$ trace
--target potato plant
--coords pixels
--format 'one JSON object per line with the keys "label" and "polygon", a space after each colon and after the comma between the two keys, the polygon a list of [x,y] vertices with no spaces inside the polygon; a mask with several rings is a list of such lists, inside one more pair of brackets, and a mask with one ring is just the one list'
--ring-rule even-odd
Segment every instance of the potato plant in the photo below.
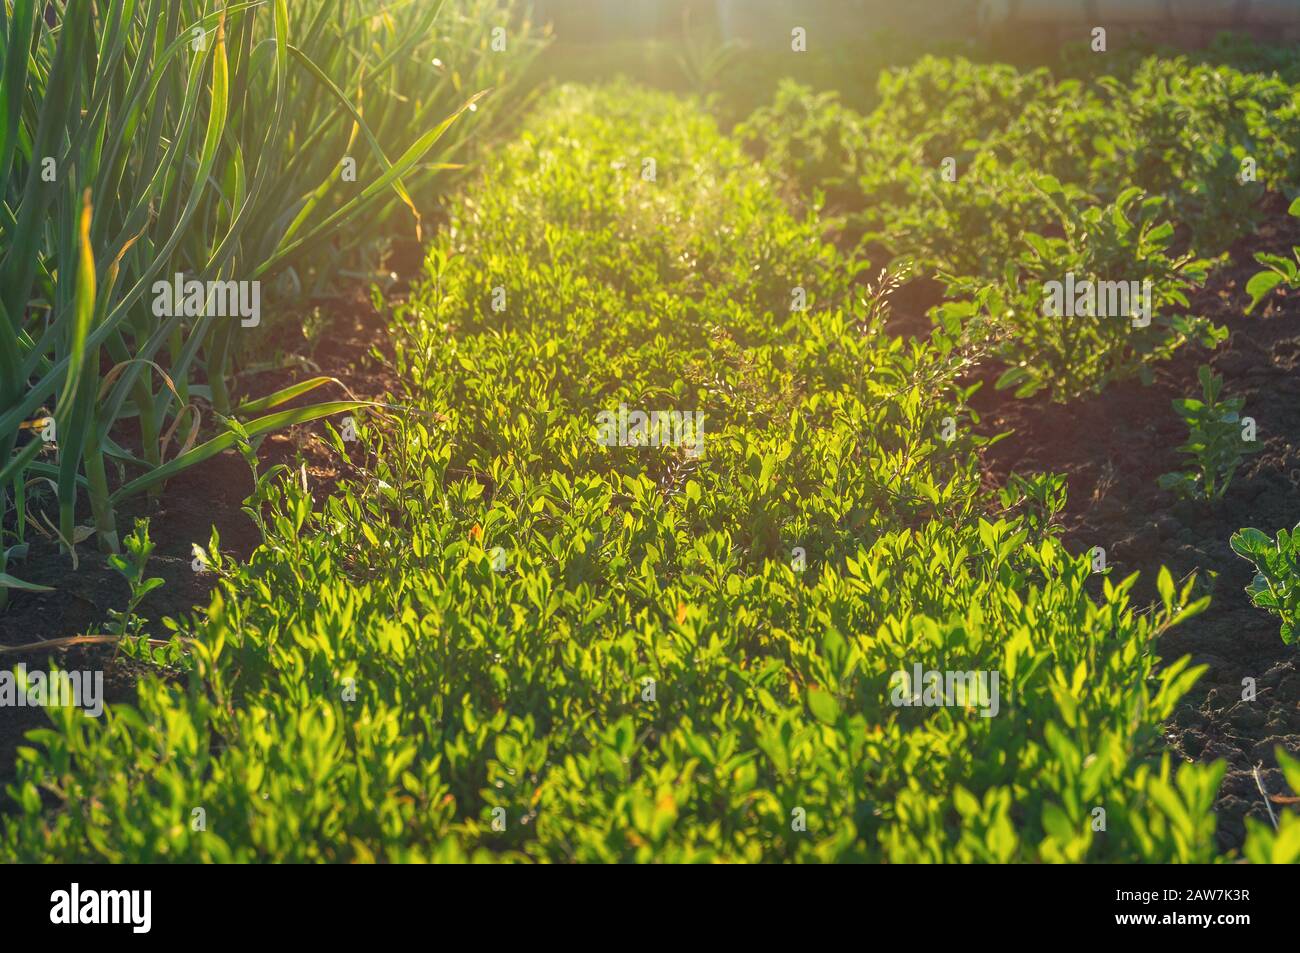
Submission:
{"label": "potato plant", "polygon": [[881,74],[876,108],[864,116],[838,106],[808,87],[788,82],[770,106],[761,107],[741,127],[748,144],[779,176],[801,183],[807,197],[824,181],[858,180],[856,195],[837,187],[842,205],[855,214],[849,234],[866,235],[895,255],[906,254],[934,270],[993,277],[1015,250],[1020,230],[1041,231],[1055,216],[1030,184],[1044,173],[1083,190],[1089,203],[1108,204],[1132,187],[1167,200],[1171,219],[1188,224],[1195,253],[1214,255],[1255,224],[1258,201],[1265,191],[1290,188],[1300,174],[1300,113],[1291,84],[1275,76],[1189,62],[1183,58],[1146,57],[1114,76],[1103,58],[1077,76],[1055,79],[1047,69],[1021,71],[1007,65],[975,63],[963,58],[926,56],[907,67]]}
{"label": "potato plant", "polygon": [[1300,634],[1297,629],[1300,624],[1300,525],[1290,531],[1280,529],[1275,539],[1255,528],[1245,528],[1234,534],[1230,542],[1235,553],[1255,564],[1257,574],[1247,588],[1253,604],[1278,616],[1281,621],[1281,637],[1286,644],[1295,643]]}
{"label": "potato plant", "polygon": [[[1300,289],[1300,247],[1293,247],[1292,258],[1266,253],[1256,253],[1256,260],[1266,268],[1253,275],[1247,284],[1246,291],[1251,298],[1245,312],[1251,312],[1277,288]],[[1300,218],[1300,197],[1289,206],[1289,214]]]}
{"label": "potato plant", "polygon": [[[1203,283],[1216,256],[1253,227],[1263,193],[1292,188],[1300,169],[1300,112],[1292,86],[1280,78],[1164,57],[1145,57],[1112,74],[1104,65],[1061,78],[1048,71],[930,56],[880,77],[877,108],[864,116],[839,106],[829,95],[789,82],[739,129],[753,153],[782,181],[800,184],[805,203],[824,193],[829,209],[842,219],[841,243],[891,260],[906,257],[924,274],[944,281],[947,300],[934,312],[938,322],[962,321],[995,340],[1006,370],[1001,383],[1023,397],[1047,389],[1057,401],[1073,399],[1130,376],[1150,377],[1150,367],[1189,343],[1215,347],[1224,333],[1188,310],[1188,295]],[[1043,282],[1064,281],[1068,273],[1084,281],[1152,281],[1153,314],[1138,327],[1113,314],[1105,320],[1053,320],[1042,315]],[[1274,256],[1250,287],[1255,300],[1294,274],[1295,265]]]}
{"label": "potato plant", "polygon": [[1178,311],[1189,308],[1188,293],[1206,278],[1211,262],[1188,255],[1168,254],[1174,226],[1160,217],[1166,201],[1131,187],[1107,207],[1078,204],[1078,191],[1068,189],[1053,177],[1042,177],[1036,183],[1055,213],[1054,238],[1025,230],[1022,251],[1007,260],[1001,280],[990,283],[975,276],[943,276],[951,300],[937,308],[939,315],[985,316],[998,338],[997,354],[1008,367],[997,380],[998,389],[1013,388],[1017,396],[1026,396],[1047,388],[1058,402],[1098,392],[1111,382],[1133,377],[1149,380],[1151,362],[1168,358],[1189,341],[1213,346],[1225,333],[1208,321]]}

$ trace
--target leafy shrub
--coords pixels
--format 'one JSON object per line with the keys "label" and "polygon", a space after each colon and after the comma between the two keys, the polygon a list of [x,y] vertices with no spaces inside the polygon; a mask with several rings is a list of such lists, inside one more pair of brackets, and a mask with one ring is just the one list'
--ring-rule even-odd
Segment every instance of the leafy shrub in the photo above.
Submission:
{"label": "leafy shrub", "polygon": [[1172,490],[1184,498],[1219,499],[1224,495],[1245,454],[1258,449],[1243,440],[1241,410],[1244,405],[1243,398],[1220,399],[1223,381],[1221,376],[1213,374],[1209,366],[1203,365],[1197,371],[1202,390],[1202,398],[1181,398],[1172,400],[1173,407],[1189,428],[1189,438],[1177,451],[1189,456],[1195,468],[1162,475],[1158,480],[1160,487]]}
{"label": "leafy shrub", "polygon": [[1253,604],[1279,616],[1281,620],[1281,635],[1284,643],[1291,644],[1297,640],[1297,627],[1300,623],[1300,524],[1290,532],[1284,529],[1279,530],[1275,541],[1262,531],[1252,528],[1242,529],[1231,537],[1230,543],[1235,553],[1255,564],[1257,574],[1247,588]]}

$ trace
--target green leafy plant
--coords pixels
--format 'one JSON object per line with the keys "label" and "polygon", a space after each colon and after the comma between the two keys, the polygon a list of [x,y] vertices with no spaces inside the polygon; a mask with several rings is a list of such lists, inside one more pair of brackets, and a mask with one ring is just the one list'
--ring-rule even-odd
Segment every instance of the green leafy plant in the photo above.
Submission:
{"label": "green leafy plant", "polygon": [[130,592],[125,610],[109,609],[110,632],[124,639],[131,638],[139,634],[141,622],[136,613],[139,606],[150,593],[165,583],[161,577],[146,577],[146,567],[155,546],[149,536],[149,520],[140,518],[136,523],[133,531],[123,539],[125,553],[109,555],[109,565],[126,579]]}
{"label": "green leafy plant", "polygon": [[[1166,359],[1189,342],[1214,346],[1227,332],[1204,319],[1174,311],[1189,308],[1188,293],[1206,278],[1211,262],[1188,255],[1170,255],[1174,226],[1160,217],[1167,203],[1161,197],[1144,195],[1136,187],[1123,191],[1110,206],[1090,205],[1080,191],[1046,175],[1035,181],[1055,219],[1056,238],[1024,230],[1020,250],[1006,260],[1000,278],[991,283],[975,275],[942,275],[951,300],[935,308],[938,321],[953,313],[965,320],[985,314],[999,341],[995,352],[1007,366],[995,385],[1025,397],[1046,389],[1058,403],[1102,390],[1109,383],[1134,377],[1149,381],[1152,362]],[[1126,292],[1113,302],[1099,290],[1081,313],[1071,293],[1073,285],[1102,289],[1103,281]],[[1064,297],[1053,310],[1049,290],[1054,283]]]}
{"label": "green leafy plant", "polygon": [[734,67],[743,47],[737,40],[721,40],[714,31],[706,27],[692,26],[690,6],[683,8],[682,24],[683,52],[677,56],[677,63],[694,94],[704,99],[714,92],[725,75]]}
{"label": "green leafy plant", "polygon": [[[1021,230],[1043,233],[1054,214],[1028,184],[1044,173],[1085,191],[1096,204],[1107,205],[1131,187],[1166,200],[1172,218],[1186,225],[1198,253],[1218,253],[1255,224],[1260,196],[1290,187],[1300,173],[1300,111],[1291,85],[1277,77],[1189,62],[1186,57],[1145,56],[1123,70],[1085,68],[1078,76],[1057,78],[1046,69],[1023,70],[956,57],[923,56],[910,65],[880,75],[876,108],[864,115],[841,107],[831,93],[787,83],[741,127],[748,144],[781,179],[798,183],[805,200],[830,183],[831,207],[848,211],[847,236],[917,260],[925,269],[992,278],[1016,252]],[[951,177],[943,175],[943,162],[952,161]]]}
{"label": "green leafy plant", "polygon": [[1056,516],[1066,507],[1066,478],[1058,474],[1034,474],[1026,476],[1012,472],[1006,486],[999,493],[1000,503],[1006,511],[1020,510],[1023,514],[1022,518],[1030,533],[1030,539],[1037,542],[1054,533]]}
{"label": "green leafy plant", "polygon": [[1239,556],[1254,563],[1257,573],[1246,589],[1254,605],[1281,617],[1281,637],[1286,644],[1296,643],[1300,633],[1300,524],[1289,532],[1285,529],[1279,530],[1275,540],[1256,528],[1244,528],[1231,536],[1230,545]]}
{"label": "green leafy plant", "polygon": [[[1202,668],[1160,653],[1160,637],[1206,610],[1208,586],[1156,569],[1154,603],[1136,600],[1137,575],[1098,574],[1060,540],[1066,478],[1017,474],[990,490],[973,396],[993,360],[999,389],[1068,402],[1136,377],[1190,345],[1215,346],[1227,333],[1194,312],[1193,295],[1264,203],[1300,178],[1300,98],[1286,80],[1168,56],[1092,57],[1072,75],[931,56],[883,75],[870,112],[792,81],[729,136],[698,102],[738,75],[735,49],[687,27],[681,71],[699,98],[690,103],[628,84],[553,88],[534,111],[517,78],[544,41],[518,2],[3,0],[0,28],[0,592],[41,588],[11,575],[38,524],[76,545],[93,535],[131,591],[108,625],[150,673],[99,721],[60,707],[19,753],[0,815],[0,862],[490,861],[1203,863],[1217,859],[1215,802],[1225,764],[1177,764],[1161,737]],[[322,375],[242,400],[234,378],[252,338],[228,320],[155,314],[148,299],[155,278],[266,279],[268,315],[333,290],[336,276],[367,274],[388,234],[428,245],[421,272],[401,301],[371,298],[392,324],[393,403],[299,402],[332,384]],[[197,615],[145,625],[137,613],[155,586],[147,521],[119,542],[117,510],[226,450],[245,459],[255,487],[242,506],[263,540],[246,561],[223,556],[216,528],[194,556],[216,587]],[[1160,482],[1185,496],[1221,499],[1242,462],[1241,404],[1202,366],[1201,396],[1173,402],[1189,429],[1187,469]],[[1238,531],[1231,547],[1256,565],[1251,600],[1281,617],[1284,642],[1300,638],[1300,526],[1289,532]],[[316,422],[352,464],[329,497],[312,498],[302,470],[259,464],[259,443],[275,429]],[[704,445],[602,439],[601,414],[702,412]],[[1103,313],[1047,313],[1048,290],[1068,277],[1150,289]],[[915,670],[985,677],[1000,689],[932,706],[895,690]],[[1243,857],[1258,863],[1300,859],[1300,821],[1285,811],[1275,829],[1249,821]],[[890,310],[906,258],[916,271],[926,334],[897,334]],[[1262,254],[1249,306],[1297,279],[1297,260]],[[384,408],[343,437],[325,418]],[[522,135],[488,153],[480,147],[520,116]],[[1281,751],[1277,762],[1294,790],[1300,768]],[[506,52],[488,47],[499,24],[511,25]]]}
{"label": "green leafy plant", "polygon": [[864,118],[844,107],[834,90],[818,91],[788,79],[779,84],[772,104],[757,109],[734,131],[749,150],[757,154],[782,187],[784,193],[807,206],[823,205],[830,214],[841,214],[859,211],[863,200],[858,181],[861,165],[860,150],[868,134]]}
{"label": "green leafy plant", "polygon": [[[1294,247],[1292,259],[1269,253],[1258,253],[1254,256],[1258,262],[1266,266],[1266,270],[1258,272],[1247,282],[1246,291],[1251,298],[1245,312],[1251,312],[1278,287],[1300,288],[1300,247]],[[1289,215],[1300,217],[1300,197],[1289,206]]]}
{"label": "green leafy plant", "polygon": [[1244,405],[1244,398],[1221,398],[1223,379],[1204,364],[1197,370],[1202,392],[1200,398],[1181,398],[1172,400],[1173,408],[1188,427],[1188,440],[1177,450],[1188,457],[1194,468],[1160,475],[1158,482],[1161,488],[1171,490],[1185,498],[1196,498],[1212,501],[1223,497],[1245,455],[1259,450],[1255,444],[1244,439],[1241,412]]}

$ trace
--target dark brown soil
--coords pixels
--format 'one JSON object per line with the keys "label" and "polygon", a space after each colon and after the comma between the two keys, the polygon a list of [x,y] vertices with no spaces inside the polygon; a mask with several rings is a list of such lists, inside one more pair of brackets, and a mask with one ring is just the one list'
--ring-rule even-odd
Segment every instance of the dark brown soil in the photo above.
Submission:
{"label": "dark brown soil", "polygon": [[[155,547],[146,574],[163,578],[165,583],[146,597],[138,613],[153,623],[166,616],[180,618],[208,602],[215,577],[191,570],[193,543],[206,547],[215,526],[223,555],[246,559],[261,540],[255,525],[240,507],[253,490],[253,475],[244,460],[232,449],[170,480],[159,500],[137,497],[118,512],[119,531],[129,532],[137,517],[148,517]],[[274,368],[239,376],[235,398],[260,396],[312,376],[336,376],[359,399],[377,399],[396,388],[386,327],[360,292],[331,305],[322,318],[320,332],[313,341],[303,340],[302,323],[286,322],[258,346]],[[29,534],[30,553],[9,571],[28,582],[55,587],[52,593],[11,592],[9,607],[0,613],[0,646],[13,647],[63,637],[104,632],[110,609],[125,609],[129,595],[128,585],[89,541],[78,546],[79,567],[74,573],[70,559],[54,541]],[[104,671],[106,703],[135,702],[135,683],[147,667],[118,653],[112,645],[79,645],[74,647],[15,652],[0,655],[0,665],[47,669],[51,661],[64,669]],[[318,500],[327,495],[349,467],[319,437],[324,425],[318,422],[267,435],[258,455],[263,470],[278,463],[305,467],[310,487]],[[14,755],[26,731],[49,724],[40,708],[0,707],[0,790],[13,773]],[[345,398],[343,389],[331,383],[284,406]],[[130,447],[129,433],[117,437]],[[9,801],[0,792],[0,810]]]}
{"label": "dark brown soil", "polygon": [[[1196,571],[1213,590],[1210,610],[1167,633],[1158,647],[1165,660],[1188,655],[1210,667],[1167,725],[1167,745],[1180,757],[1198,762],[1224,758],[1230,766],[1217,801],[1220,846],[1225,849],[1241,847],[1246,815],[1267,822],[1268,812],[1252,770],[1259,765],[1264,789],[1271,795],[1290,795],[1273,756],[1275,746],[1300,752],[1300,651],[1281,642],[1278,618],[1251,606],[1244,589],[1254,575],[1251,564],[1232,553],[1228,538],[1241,527],[1254,526],[1272,534],[1300,523],[1300,295],[1280,293],[1247,317],[1245,283],[1259,269],[1252,254],[1261,250],[1287,255],[1300,241],[1300,226],[1285,214],[1285,202],[1270,202],[1266,224],[1231,249],[1231,260],[1192,301],[1193,311],[1230,328],[1230,339],[1211,356],[1199,349],[1157,369],[1153,385],[1115,384],[1096,398],[1059,405],[1040,399],[1009,401],[986,386],[976,399],[986,433],[1014,430],[1014,435],[988,449],[985,458],[991,482],[1000,484],[1009,472],[1056,472],[1067,476],[1070,503],[1062,518],[1067,546],[1076,553],[1103,546],[1114,578],[1141,571],[1138,603],[1153,600],[1156,572],[1163,563],[1179,578]],[[1224,393],[1246,398],[1243,414],[1256,418],[1261,449],[1246,459],[1222,501],[1213,505],[1180,502],[1156,485],[1159,475],[1183,468],[1176,448],[1186,440],[1186,427],[1170,406],[1171,398],[1199,395],[1198,364],[1209,363],[1224,379]],[[1256,679],[1256,701],[1243,701],[1243,678]]]}

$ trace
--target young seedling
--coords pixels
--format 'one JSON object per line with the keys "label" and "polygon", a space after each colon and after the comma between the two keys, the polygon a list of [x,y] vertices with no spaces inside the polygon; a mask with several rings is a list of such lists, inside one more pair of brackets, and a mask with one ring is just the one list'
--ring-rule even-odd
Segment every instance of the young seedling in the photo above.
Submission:
{"label": "young seedling", "polygon": [[1276,541],[1258,529],[1244,528],[1231,536],[1230,544],[1235,553],[1255,564],[1257,573],[1246,589],[1255,607],[1264,608],[1280,617],[1282,641],[1289,645],[1297,642],[1297,626],[1300,622],[1300,523],[1289,532],[1285,529],[1279,530]]}
{"label": "young seedling", "polygon": [[[1266,266],[1266,270],[1258,272],[1248,281],[1246,289],[1251,298],[1245,313],[1252,312],[1264,298],[1280,285],[1291,288],[1300,288],[1300,247],[1293,247],[1292,251],[1294,260],[1278,255],[1267,253],[1257,253],[1255,257],[1259,263]],[[1289,206],[1289,215],[1300,217],[1300,197]]]}
{"label": "young seedling", "polygon": [[1242,460],[1243,455],[1257,449],[1253,442],[1244,438],[1240,412],[1244,404],[1243,398],[1220,399],[1223,377],[1214,374],[1206,364],[1197,371],[1202,390],[1202,399],[1186,398],[1172,400],[1172,405],[1188,426],[1189,438],[1178,450],[1190,457],[1191,468],[1162,475],[1157,482],[1162,488],[1172,490],[1183,498],[1211,501],[1222,498]]}
{"label": "young seedling", "polygon": [[146,596],[165,582],[159,577],[145,578],[145,571],[148,560],[155,547],[149,535],[149,520],[137,519],[133,532],[123,539],[125,554],[114,554],[109,556],[109,564],[125,578],[131,591],[126,611],[109,609],[110,621],[109,628],[111,633],[126,639],[136,637],[142,621],[136,616],[136,610]]}

